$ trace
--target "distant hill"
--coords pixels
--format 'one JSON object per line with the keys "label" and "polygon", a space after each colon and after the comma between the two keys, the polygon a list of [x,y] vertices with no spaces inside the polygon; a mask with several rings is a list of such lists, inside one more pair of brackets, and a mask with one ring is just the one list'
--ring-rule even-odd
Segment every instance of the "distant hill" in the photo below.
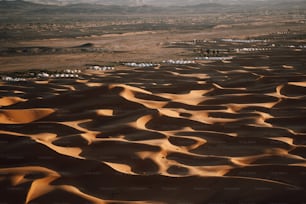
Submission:
{"label": "distant hill", "polygon": [[23,1],[0,1],[0,12],[3,14],[10,14],[19,13],[23,13],[31,11],[48,7],[49,8],[55,7],[56,8],[58,6],[52,6],[46,5]]}
{"label": "distant hill", "polygon": [[[52,2],[59,4],[57,5],[51,5],[51,0],[30,0],[41,3],[36,3],[20,0],[16,1],[0,0],[0,13],[4,15],[9,14],[43,15],[72,14],[126,14],[159,14],[163,13],[165,14],[178,13],[188,13],[190,14],[208,12],[231,11],[242,9],[251,11],[255,9],[306,9],[306,1],[294,0],[291,3],[285,0],[255,1],[240,0],[239,2],[244,2],[239,4],[234,0],[228,1],[226,5],[219,0],[211,2],[208,0],[203,0],[201,3],[200,0],[193,0],[185,1],[191,5],[183,6],[180,4],[172,5],[176,2],[180,0],[168,0],[166,3],[173,6],[163,7],[155,5],[156,6],[148,5],[144,5],[138,0],[135,5],[134,0],[113,0],[111,5],[109,0],[91,0],[92,4],[86,3],[82,3],[84,0],[75,0],[72,2],[81,2],[79,3],[59,5],[62,2],[68,3],[73,1],[68,0],[64,1],[57,0]],[[153,0],[148,0],[144,2],[153,4]],[[193,4],[199,2],[201,4]],[[256,7],[254,4],[256,1]],[[105,5],[100,3],[105,3]],[[98,3],[100,4],[93,4]]]}
{"label": "distant hill", "polygon": [[140,4],[139,0],[23,0],[25,1],[39,4],[54,5],[60,5],[79,4],[95,4],[108,5],[112,5],[131,6],[136,6]]}
{"label": "distant hill", "polygon": [[175,12],[175,11],[192,13],[195,10],[206,10],[208,13],[210,9],[218,7],[220,8],[223,6],[213,3],[203,4],[196,6],[182,7],[178,6],[168,7],[160,7],[147,5],[135,6],[110,5],[94,4],[87,4],[83,3],[62,5],[57,5],[41,4],[24,1],[0,1],[0,12],[3,14],[43,14],[41,15],[48,14],[102,14],[129,14],[160,13]]}
{"label": "distant hill", "polygon": [[130,9],[125,6],[111,5],[105,5],[85,4],[81,3],[77,4],[62,5],[62,6],[58,5],[42,4],[35,3],[23,1],[0,1],[0,12],[3,14],[55,14],[64,13],[68,14],[83,13],[118,13],[118,14],[127,12],[132,9]]}

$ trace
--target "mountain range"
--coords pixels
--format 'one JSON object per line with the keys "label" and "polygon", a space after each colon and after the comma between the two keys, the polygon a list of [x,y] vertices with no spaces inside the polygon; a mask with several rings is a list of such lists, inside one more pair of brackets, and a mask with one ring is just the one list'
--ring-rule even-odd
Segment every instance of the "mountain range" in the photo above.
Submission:
{"label": "mountain range", "polygon": [[28,15],[37,14],[65,14],[63,13],[72,14],[92,14],[96,13],[103,14],[125,14],[164,13],[166,14],[171,12],[186,13],[196,13],[225,11],[235,11],[243,9],[246,12],[258,9],[271,9],[269,10],[278,9],[297,9],[305,11],[306,7],[306,0],[272,0],[268,1],[260,0],[230,0],[225,2],[224,0],[216,0],[212,2],[211,0],[188,0],[184,1],[180,0],[169,0],[165,2],[159,0],[155,1],[151,0],[75,0],[52,0],[54,1],[46,0],[0,0],[0,11],[3,15],[18,14],[24,14]]}

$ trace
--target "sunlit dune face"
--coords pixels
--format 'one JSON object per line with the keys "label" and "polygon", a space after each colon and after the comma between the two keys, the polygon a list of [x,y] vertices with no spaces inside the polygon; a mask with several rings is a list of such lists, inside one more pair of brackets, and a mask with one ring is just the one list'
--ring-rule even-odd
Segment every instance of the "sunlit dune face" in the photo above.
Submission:
{"label": "sunlit dune face", "polygon": [[19,102],[23,102],[27,100],[19,97],[2,97],[4,98],[0,98],[0,107],[13,105],[14,104]]}
{"label": "sunlit dune face", "polygon": [[287,84],[289,84],[297,86],[306,87],[306,82],[290,82]]}
{"label": "sunlit dune face", "polygon": [[97,114],[103,116],[113,116],[113,110],[109,109],[100,109],[102,110],[97,110]]}
{"label": "sunlit dune face", "polygon": [[5,124],[23,124],[32,122],[38,120],[47,116],[55,112],[53,109],[22,109],[18,110],[0,110],[0,123]]}
{"label": "sunlit dune face", "polygon": [[294,66],[287,65],[283,65],[283,68],[286,69],[294,69]]}

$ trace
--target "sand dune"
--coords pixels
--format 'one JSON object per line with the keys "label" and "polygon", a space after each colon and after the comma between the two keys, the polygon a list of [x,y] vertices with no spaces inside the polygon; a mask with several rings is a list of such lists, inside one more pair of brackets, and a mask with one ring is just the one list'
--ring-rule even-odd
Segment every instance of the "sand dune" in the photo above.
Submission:
{"label": "sand dune", "polygon": [[26,100],[19,97],[2,97],[4,98],[0,98],[0,107],[5,106],[9,106],[19,102],[27,101]]}
{"label": "sand dune", "polygon": [[32,122],[40,119],[49,115],[53,113],[55,111],[52,109],[37,109],[33,108],[35,109],[31,109],[11,110],[1,110],[0,113],[0,123],[5,124],[23,124]]}
{"label": "sand dune", "polygon": [[[1,193],[0,202],[7,203],[177,203],[303,203],[306,199],[306,144],[305,109],[306,101],[305,76],[305,60],[289,53],[296,66],[285,65],[282,60],[269,63],[262,56],[236,57],[228,63],[217,62],[189,65],[162,65],[158,68],[127,68],[113,70],[104,74],[89,70],[84,72],[81,79],[62,80],[52,79],[39,83],[32,81],[19,83],[2,82],[0,89],[0,185]],[[274,58],[273,52],[269,52],[270,58]]]}

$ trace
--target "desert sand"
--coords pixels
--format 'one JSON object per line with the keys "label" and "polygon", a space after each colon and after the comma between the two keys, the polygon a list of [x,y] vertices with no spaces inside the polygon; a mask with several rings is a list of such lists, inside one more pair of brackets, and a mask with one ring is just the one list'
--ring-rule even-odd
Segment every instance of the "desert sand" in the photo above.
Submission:
{"label": "desert sand", "polygon": [[236,55],[231,61],[198,61],[194,64],[184,65],[174,65],[164,64],[154,67],[138,68],[120,66],[114,70],[102,72],[91,70],[84,70],[78,79],[33,79],[26,81],[14,82],[2,81],[0,95],[0,147],[0,175],[1,203],[8,203],[171,203],[176,204],[193,203],[303,203],[306,199],[306,125],[306,86],[305,57],[306,51],[302,49],[277,48],[273,50]]}

